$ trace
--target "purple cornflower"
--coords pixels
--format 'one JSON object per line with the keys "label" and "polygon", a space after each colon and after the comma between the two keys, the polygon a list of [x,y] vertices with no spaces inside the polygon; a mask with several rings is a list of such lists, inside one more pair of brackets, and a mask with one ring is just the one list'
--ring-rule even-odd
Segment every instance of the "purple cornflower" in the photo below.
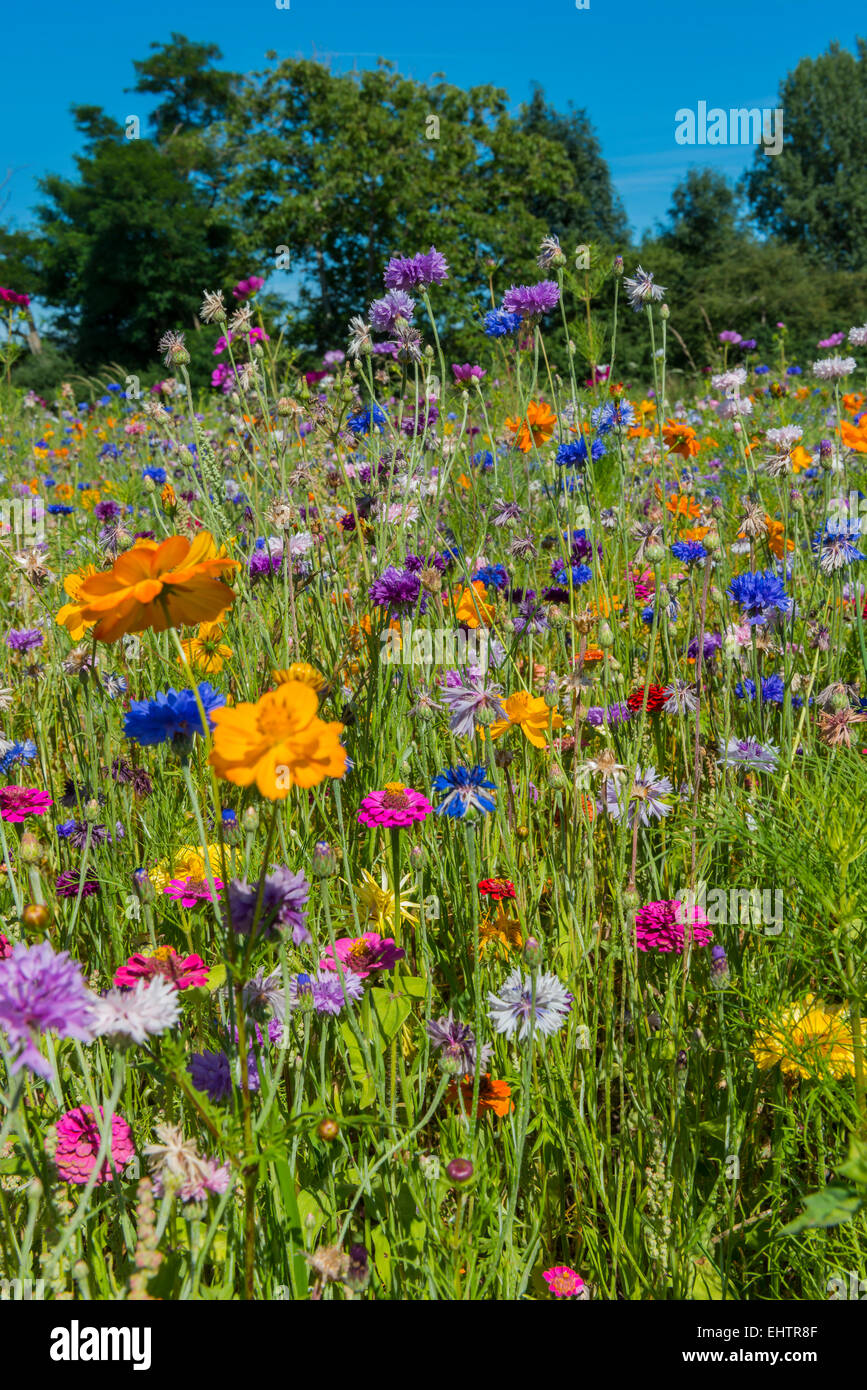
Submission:
{"label": "purple cornflower", "polygon": [[523,975],[520,968],[516,968],[507,978],[497,993],[489,992],[489,1016],[496,1032],[523,1041],[531,1031],[547,1035],[557,1032],[564,1025],[574,998],[555,974],[547,972],[535,976]]}
{"label": "purple cornflower", "polygon": [[[67,870],[61,873],[56,880],[55,889],[57,896],[61,898],[77,897],[79,892],[80,875],[78,871]],[[81,888],[81,898],[86,898],[99,893],[100,889],[99,881],[89,871]]]}
{"label": "purple cornflower", "polygon": [[[705,633],[703,641],[703,661],[709,661],[718,653],[722,645],[722,635],[717,633]],[[688,657],[696,661],[698,654],[698,637],[693,637],[688,646]]]}
{"label": "purple cornflower", "polygon": [[424,289],[432,285],[444,283],[448,276],[449,267],[444,256],[431,246],[428,253],[419,253],[412,257],[391,257],[384,273],[384,282],[387,289],[409,291],[419,288]]}
{"label": "purple cornflower", "polygon": [[435,1048],[440,1050],[444,1058],[454,1059],[458,1063],[457,1074],[464,1075],[471,1075],[476,1071],[477,1061],[483,1071],[486,1067],[492,1050],[491,1044],[485,1044],[479,1050],[472,1027],[454,1019],[453,1010],[449,1009],[449,1014],[437,1020],[431,1020],[427,1026],[427,1032]]}
{"label": "purple cornflower", "polygon": [[518,315],[522,320],[537,321],[546,313],[551,311],[559,303],[560,291],[556,282],[546,280],[530,286],[512,286],[503,297],[503,309],[506,313]]}
{"label": "purple cornflower", "polygon": [[779,750],[771,744],[764,745],[755,739],[740,740],[733,738],[726,743],[720,739],[719,746],[720,756],[717,761],[717,765],[728,767],[746,767],[760,770],[775,771],[779,757]]}
{"label": "purple cornflower", "polygon": [[14,651],[24,653],[32,650],[42,645],[44,641],[44,633],[38,629],[19,630],[11,629],[7,635],[7,645]]}
{"label": "purple cornflower", "polygon": [[349,1000],[356,1001],[363,996],[363,982],[361,977],[344,966],[342,976],[335,970],[320,968],[313,974],[301,973],[289,980],[289,1001],[291,1009],[301,1007],[305,998],[309,998],[315,1011],[320,1014],[337,1015]]}
{"label": "purple cornflower", "polygon": [[23,1065],[48,1080],[52,1074],[52,1067],[39,1051],[35,1039],[37,1034],[53,1029],[62,1037],[90,1042],[92,997],[86,987],[80,965],[65,952],[55,953],[49,942],[41,942],[31,946],[19,942],[6,958],[0,971],[0,1027],[13,1047],[20,1047],[10,1064],[10,1071],[15,1074]]}
{"label": "purple cornflower", "polygon": [[[278,867],[266,875],[262,888],[257,930],[258,939],[271,939],[277,935],[279,928],[291,928],[294,945],[309,942],[311,938],[305,922],[305,916],[311,886],[301,871],[294,873],[286,867]],[[228,910],[234,930],[248,936],[252,929],[260,887],[258,882],[251,885],[244,880],[235,879],[230,882],[226,891]]]}
{"label": "purple cornflower", "polygon": [[398,317],[408,321],[412,319],[415,309],[415,302],[410,295],[399,289],[389,290],[385,296],[371,303],[368,316],[373,329],[378,332],[393,332]]}
{"label": "purple cornflower", "polygon": [[632,717],[632,711],[626,703],[615,703],[606,707],[590,707],[587,712],[586,721],[593,726],[597,727],[602,725],[615,726],[621,723],[628,722]]}
{"label": "purple cornflower", "polygon": [[101,522],[109,522],[120,516],[122,512],[120,505],[116,502],[112,500],[107,500],[97,503],[94,507],[94,517]]}
{"label": "purple cornflower", "polygon": [[[192,1054],[188,1067],[194,1089],[207,1093],[211,1100],[217,1103],[226,1099],[232,1094],[232,1068],[226,1052],[205,1051],[207,1052]],[[251,1092],[259,1091],[260,1081],[255,1056],[251,1048],[247,1058],[249,1086]]]}
{"label": "purple cornflower", "polygon": [[486,687],[479,680],[471,680],[469,685],[449,684],[441,692],[442,701],[448,708],[450,717],[449,726],[450,732],[458,737],[473,738],[476,723],[487,724],[497,720],[505,720],[507,716],[499,698],[502,694],[502,688],[499,684]]}
{"label": "purple cornflower", "polygon": [[548,631],[549,621],[543,605],[536,601],[535,594],[529,592],[519,605],[519,615],[513,619],[513,630],[517,636],[529,631],[534,634]]}
{"label": "purple cornflower", "polygon": [[369,589],[369,597],[376,606],[388,608],[391,615],[408,611],[416,604],[421,588],[419,577],[407,570],[400,570],[390,565],[379,578],[374,580]]}

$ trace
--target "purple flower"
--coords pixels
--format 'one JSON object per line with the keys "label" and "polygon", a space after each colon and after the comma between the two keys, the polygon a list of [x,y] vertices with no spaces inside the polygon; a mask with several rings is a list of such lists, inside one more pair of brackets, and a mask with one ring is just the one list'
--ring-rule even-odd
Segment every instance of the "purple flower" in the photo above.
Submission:
{"label": "purple flower", "polygon": [[[232,1073],[229,1058],[225,1052],[206,1051],[192,1055],[188,1067],[193,1086],[200,1091],[206,1092],[212,1101],[219,1102],[228,1098],[232,1092]],[[258,1091],[260,1083],[255,1057],[252,1050],[248,1055],[248,1067],[249,1087],[250,1091]]]}
{"label": "purple flower", "polygon": [[428,253],[419,253],[411,258],[403,257],[391,257],[384,273],[384,282],[387,289],[409,291],[418,288],[424,289],[434,284],[443,284],[448,277],[449,268],[444,256],[431,247]]}
{"label": "purple flower", "polygon": [[660,819],[669,813],[672,807],[663,799],[673,791],[673,785],[667,777],[657,777],[655,767],[649,766],[644,772],[638,767],[630,790],[625,784],[619,786],[612,780],[607,780],[604,785],[604,800],[600,800],[599,811],[606,810],[612,819],[619,821],[625,816],[630,827],[634,827],[637,819],[641,826],[649,826],[652,819]]}
{"label": "purple flower", "polygon": [[476,723],[484,724],[499,720],[506,720],[507,716],[499,698],[502,694],[502,686],[495,685],[485,688],[480,681],[473,680],[467,687],[461,683],[450,682],[441,692],[441,699],[450,712],[449,730],[456,737],[474,737]]}
{"label": "purple flower", "polygon": [[[55,889],[57,896],[61,898],[77,897],[79,892],[80,872],[68,870],[61,873],[56,880]],[[96,894],[100,891],[99,881],[88,871],[81,889],[81,898],[86,898]]]}
{"label": "purple flower", "polygon": [[406,570],[400,570],[390,565],[369,587],[369,596],[375,605],[388,608],[391,614],[407,611],[413,607],[418,598],[421,586],[418,576]]}
{"label": "purple flower", "polygon": [[456,382],[461,383],[466,383],[473,380],[480,381],[486,374],[486,370],[477,365],[472,365],[468,363],[462,364],[452,364],[452,369]]}
{"label": "purple flower", "polygon": [[586,721],[595,727],[605,724],[613,727],[619,724],[630,720],[632,716],[632,711],[626,703],[617,703],[604,707],[590,707],[587,712]]}
{"label": "purple flower", "polygon": [[507,313],[517,314],[522,320],[537,320],[558,305],[560,294],[559,286],[552,281],[543,281],[531,286],[513,286],[504,294],[502,309]]}
{"label": "purple flower", "polygon": [[24,653],[42,645],[44,641],[44,633],[38,629],[20,630],[10,629],[7,638],[7,644],[12,650]]}
{"label": "purple flower", "polygon": [[49,942],[41,942],[31,946],[21,943],[15,946],[0,968],[0,1027],[13,1047],[20,1045],[20,1049],[9,1065],[14,1074],[24,1065],[44,1078],[51,1078],[52,1068],[36,1047],[35,1035],[53,1029],[62,1037],[86,1041],[91,1039],[90,1021],[92,997],[85,984],[80,965],[65,952],[55,953]]}
{"label": "purple flower", "polygon": [[312,975],[301,973],[291,979],[289,985],[290,1008],[299,1008],[306,999],[310,999],[316,1012],[321,1014],[338,1015],[349,1000],[359,1000],[363,995],[363,978],[344,966],[342,973],[342,982],[339,974],[327,968],[320,968]]}
{"label": "purple flower", "polygon": [[429,1022],[427,1026],[427,1032],[435,1048],[439,1049],[444,1057],[456,1059],[458,1066],[458,1075],[471,1075],[475,1072],[478,1061],[482,1070],[486,1069],[492,1049],[491,1044],[484,1044],[479,1051],[474,1033],[471,1027],[454,1019],[452,1009],[449,1013],[438,1020]]}
{"label": "purple flower", "polygon": [[[278,929],[291,927],[295,946],[311,940],[305,921],[306,909],[311,887],[302,872],[294,873],[285,867],[278,867],[267,874],[262,889],[261,904],[258,918],[257,935],[259,939],[270,939],[277,935]],[[250,885],[244,879],[230,881],[226,893],[233,930],[248,936],[253,926],[260,886],[258,882]]]}
{"label": "purple flower", "polygon": [[415,308],[415,302],[408,294],[401,290],[391,290],[382,298],[371,303],[369,310],[369,318],[372,328],[378,332],[390,332],[394,330],[397,319],[412,320]]}

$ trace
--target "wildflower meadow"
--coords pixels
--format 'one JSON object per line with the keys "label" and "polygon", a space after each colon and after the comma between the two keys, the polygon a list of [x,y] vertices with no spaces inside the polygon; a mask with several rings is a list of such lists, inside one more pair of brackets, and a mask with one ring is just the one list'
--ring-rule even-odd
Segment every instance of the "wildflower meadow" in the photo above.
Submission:
{"label": "wildflower meadow", "polygon": [[[258,276],[205,294],[199,316],[221,358],[212,389],[192,392],[184,333],[164,334],[165,374],[144,395],[111,378],[46,400],[6,390],[2,431],[4,503],[0,997],[0,1249],[4,1274],[58,1299],[821,1300],[865,1266],[867,1173],[864,987],[865,593],[861,575],[867,328],[857,326],[793,364],[781,324],[767,365],[734,327],[723,332],[710,378],[669,382],[665,350],[677,310],[649,270],[562,247],[553,235],[540,246],[538,279],[493,296],[478,363],[445,361],[436,327],[448,310],[450,266],[434,246],[393,256],[383,268],[383,295],[359,311],[316,371],[296,373],[257,312]],[[653,348],[651,381],[623,383],[615,343],[623,315],[640,317]],[[583,362],[573,337],[591,296],[610,345],[605,365]],[[559,319],[568,349],[552,357],[545,333]]]}

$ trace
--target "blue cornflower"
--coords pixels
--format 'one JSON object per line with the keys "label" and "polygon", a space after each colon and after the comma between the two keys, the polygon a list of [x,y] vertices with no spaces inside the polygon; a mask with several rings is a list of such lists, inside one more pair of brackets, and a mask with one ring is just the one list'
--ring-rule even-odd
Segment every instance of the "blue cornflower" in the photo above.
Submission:
{"label": "blue cornflower", "polygon": [[754,572],[748,571],[733,578],[728,589],[728,596],[742,607],[744,617],[750,626],[766,623],[775,611],[785,614],[791,610],[792,600],[786,595],[781,579],[772,570]]}
{"label": "blue cornflower", "polygon": [[820,570],[825,574],[831,574],[847,565],[867,558],[858,548],[855,542],[861,539],[860,518],[855,517],[846,521],[827,520],[824,529],[817,532],[812,542],[812,550],[818,557]]}
{"label": "blue cornflower", "polygon": [[502,563],[493,566],[485,566],[476,571],[472,576],[472,581],[482,581],[487,588],[492,587],[501,591],[508,587],[508,574]]}
{"label": "blue cornflower", "polygon": [[486,779],[484,767],[478,765],[472,768],[461,766],[446,769],[433,780],[433,789],[446,794],[436,810],[437,814],[463,819],[472,809],[485,814],[495,809],[493,799],[483,794],[483,790],[495,790],[496,784]]}
{"label": "blue cornflower", "polygon": [[484,471],[488,471],[494,468],[494,459],[492,454],[488,451],[478,451],[471,457],[471,463]]}
{"label": "blue cornflower", "polygon": [[167,473],[165,469],[160,467],[148,467],[143,470],[143,477],[150,478],[155,484],[162,485],[167,481]]}
{"label": "blue cornflower", "polygon": [[604,435],[615,428],[626,429],[633,425],[635,420],[635,412],[630,402],[625,400],[615,403],[610,401],[591,411],[591,424],[599,435]]}
{"label": "blue cornflower", "polygon": [[[556,464],[562,467],[572,467],[587,461],[588,455],[587,445],[584,437],[561,445],[558,450],[555,460]],[[590,457],[593,462],[597,461],[605,454],[605,445],[599,437],[592,441],[590,449]]]}
{"label": "blue cornflower", "polygon": [[0,759],[0,773],[5,773],[15,766],[24,764],[34,761],[37,755],[37,751],[35,743],[31,738],[21,742],[13,742],[12,745]]}
{"label": "blue cornflower", "polygon": [[673,543],[670,548],[673,556],[682,563],[690,567],[705,559],[708,553],[704,545],[700,541],[686,540]]}
{"label": "blue cornflower", "polygon": [[356,434],[369,434],[373,425],[381,431],[387,422],[387,416],[380,406],[374,402],[372,407],[348,419],[347,423],[349,428]]}
{"label": "blue cornflower", "polygon": [[[784,704],[786,691],[784,680],[779,674],[773,674],[769,676],[761,678],[760,693],[760,702],[769,703],[780,705]],[[752,679],[746,678],[735,685],[736,698],[752,700],[756,699],[756,684]],[[792,708],[800,708],[804,702],[800,696],[792,695]]]}
{"label": "blue cornflower", "polygon": [[487,312],[484,319],[484,330],[487,336],[494,338],[502,338],[516,334],[521,325],[521,319],[519,315],[502,309],[494,309]]}
{"label": "blue cornflower", "polygon": [[[124,722],[124,732],[132,740],[143,746],[155,745],[171,740],[185,739],[203,731],[199,712],[194,693],[191,689],[178,692],[170,688],[166,693],[158,692],[153,700],[133,701]],[[208,682],[202,682],[197,689],[205,712],[209,716],[211,710],[225,705],[225,696],[214,690]],[[214,727],[209,718],[209,728]]]}
{"label": "blue cornflower", "polygon": [[60,504],[49,504],[46,508],[47,513],[53,515],[68,515],[73,513],[74,509],[72,506]]}
{"label": "blue cornflower", "polygon": [[[679,612],[679,606],[675,598],[671,597],[663,612],[667,613],[668,618],[671,623],[676,622]],[[642,610],[642,621],[648,626],[652,626],[655,608],[655,604],[649,604]]]}
{"label": "blue cornflower", "polygon": [[568,585],[570,575],[573,588],[578,588],[588,583],[592,577],[592,572],[589,566],[582,564],[572,565],[568,571],[562,561],[554,561],[551,568],[552,577],[560,584],[564,586]]}

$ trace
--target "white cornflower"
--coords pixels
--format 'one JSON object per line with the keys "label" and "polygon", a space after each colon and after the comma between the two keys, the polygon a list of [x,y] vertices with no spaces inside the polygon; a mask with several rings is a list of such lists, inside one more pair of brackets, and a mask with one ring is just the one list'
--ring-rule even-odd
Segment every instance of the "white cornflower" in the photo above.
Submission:
{"label": "white cornflower", "polygon": [[867,324],[862,326],[850,328],[848,335],[848,342],[850,346],[861,347],[867,346]]}
{"label": "white cornflower", "polygon": [[203,323],[222,322],[226,320],[226,311],[223,301],[223,293],[221,289],[215,292],[209,291],[203,291],[203,301],[199,311],[199,316]]}
{"label": "white cornflower", "polygon": [[838,355],[830,357],[813,363],[813,372],[818,379],[827,381],[842,379],[856,370],[857,364],[854,358],[850,357],[843,358]]}
{"label": "white cornflower", "polygon": [[498,993],[489,992],[489,1017],[496,1032],[523,1041],[531,1031],[547,1035],[553,1034],[561,1029],[571,1009],[573,997],[555,974],[548,972],[537,974],[534,979],[517,968],[505,980]]}
{"label": "white cornflower", "polygon": [[176,1024],[179,1017],[178,993],[170,982],[158,976],[148,981],[140,979],[132,990],[111,989],[104,997],[94,997],[92,1008],[92,1030],[95,1036],[108,1036],[111,1040],[128,1041],[143,1044],[151,1036],[159,1035]]}
{"label": "white cornflower", "polygon": [[372,349],[371,328],[358,314],[350,318],[349,329],[350,333],[349,340],[348,354],[350,358],[355,359],[361,355],[369,355]]}
{"label": "white cornflower", "polygon": [[646,304],[656,301],[661,301],[665,293],[665,288],[654,284],[653,274],[647,272],[639,265],[633,278],[625,277],[623,283],[632,308],[638,313]]}

